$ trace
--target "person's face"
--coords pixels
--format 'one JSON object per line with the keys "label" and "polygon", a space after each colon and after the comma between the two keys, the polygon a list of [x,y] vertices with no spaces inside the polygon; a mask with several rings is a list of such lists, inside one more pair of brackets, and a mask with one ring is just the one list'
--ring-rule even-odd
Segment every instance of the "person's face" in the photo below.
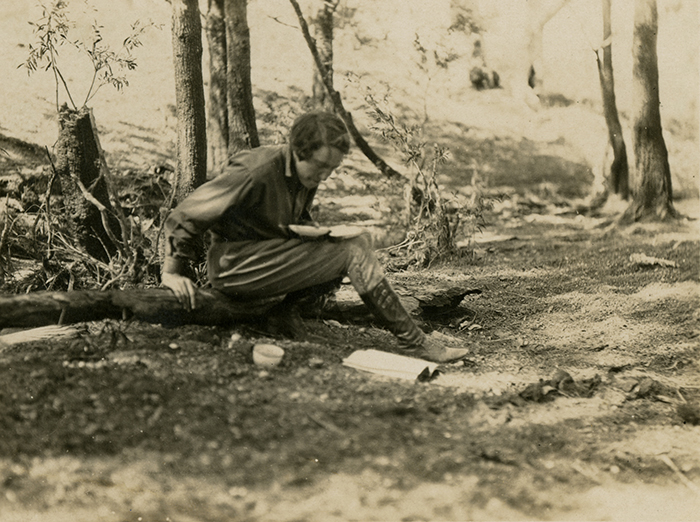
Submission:
{"label": "person's face", "polygon": [[304,187],[311,189],[318,187],[319,184],[327,179],[335,169],[339,167],[342,162],[344,155],[341,151],[333,147],[323,146],[315,151],[309,159],[300,161],[295,153],[294,155],[296,170],[299,180]]}

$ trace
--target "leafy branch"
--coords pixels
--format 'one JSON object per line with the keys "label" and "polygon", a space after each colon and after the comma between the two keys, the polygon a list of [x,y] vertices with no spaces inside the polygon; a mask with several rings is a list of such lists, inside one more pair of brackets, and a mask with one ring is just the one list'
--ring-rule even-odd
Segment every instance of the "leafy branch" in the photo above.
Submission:
{"label": "leafy branch", "polygon": [[[373,123],[371,129],[400,153],[403,161],[415,175],[405,189],[407,234],[403,242],[386,249],[390,255],[408,260],[395,266],[406,266],[412,264],[428,266],[434,261],[470,252],[472,238],[484,225],[484,211],[490,207],[491,201],[484,196],[481,177],[476,163],[472,165],[473,171],[471,197],[466,201],[457,197],[446,198],[438,182],[438,173],[451,156],[447,148],[437,143],[430,145],[422,139],[423,125],[408,125],[397,120],[389,107],[388,94],[378,98],[370,88],[365,87],[365,98]],[[464,250],[457,247],[456,238],[458,233],[465,237],[469,246]]]}
{"label": "leafy branch", "polygon": [[104,44],[101,32],[102,27],[95,22],[92,26],[93,38],[89,47],[80,41],[75,42],[76,47],[83,50],[90,58],[93,68],[93,76],[83,106],[88,103],[102,86],[110,84],[120,92],[129,83],[124,75],[119,76],[115,75],[113,67],[115,65],[122,69],[130,71],[136,69],[137,63],[131,53],[136,48],[143,45],[140,38],[149,25],[141,25],[140,20],[131,25],[131,33],[123,42],[121,51],[117,54]]}
{"label": "leafy branch", "polygon": [[40,69],[49,70],[54,74],[57,112],[60,106],[59,97],[62,86],[73,108],[77,111],[79,107],[74,100],[72,93],[59,65],[59,49],[65,45],[73,47],[81,54],[86,55],[90,61],[93,71],[89,87],[81,107],[86,106],[103,85],[111,85],[119,91],[129,84],[125,75],[118,75],[115,70],[134,70],[138,66],[131,52],[136,48],[142,46],[141,38],[143,34],[153,23],[146,24],[136,21],[131,27],[131,32],[123,41],[121,49],[117,53],[104,43],[102,33],[103,26],[95,21],[91,27],[91,39],[87,42],[70,38],[70,29],[76,25],[68,18],[68,2],[64,0],[54,0],[50,5],[40,4],[42,8],[42,17],[36,22],[29,21],[38,41],[29,44],[29,56],[19,67],[25,67],[30,75]]}
{"label": "leafy branch", "polygon": [[404,162],[415,174],[405,193],[407,216],[406,221],[410,229],[407,235],[409,242],[400,244],[396,250],[405,249],[420,264],[426,266],[435,260],[452,254],[456,251],[453,228],[448,218],[444,199],[441,194],[437,179],[438,168],[449,159],[449,150],[436,143],[431,147],[431,153],[426,154],[427,143],[420,139],[421,126],[415,125],[411,126],[399,123],[385,104],[376,99],[371,89],[366,88],[365,100],[370,108],[369,114],[375,122],[370,128],[402,154]]}
{"label": "leafy branch", "polygon": [[57,65],[58,48],[68,41],[68,35],[70,24],[66,14],[67,2],[63,0],[57,0],[49,7],[42,4],[43,14],[38,22],[28,22],[34,28],[34,32],[38,38],[38,42],[34,44],[29,44],[29,55],[25,63],[20,65],[26,67],[29,74],[35,72],[46,62],[45,70],[51,70],[54,75],[56,87],[56,105],[58,111],[59,103],[59,86],[62,84],[73,107],[77,108],[74,102],[66,81]]}

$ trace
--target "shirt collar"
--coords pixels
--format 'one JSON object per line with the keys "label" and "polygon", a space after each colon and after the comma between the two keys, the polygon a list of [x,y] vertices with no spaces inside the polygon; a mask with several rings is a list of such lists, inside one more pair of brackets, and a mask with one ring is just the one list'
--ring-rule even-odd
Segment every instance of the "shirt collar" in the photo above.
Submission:
{"label": "shirt collar", "polygon": [[292,162],[293,160],[293,154],[291,149],[291,145],[289,145],[284,149],[285,161],[285,178],[297,179],[296,173]]}

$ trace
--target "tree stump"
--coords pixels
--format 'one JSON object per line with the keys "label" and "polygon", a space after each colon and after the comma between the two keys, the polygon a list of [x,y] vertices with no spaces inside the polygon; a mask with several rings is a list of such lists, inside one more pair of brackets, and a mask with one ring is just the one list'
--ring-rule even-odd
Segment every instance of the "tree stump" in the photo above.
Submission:
{"label": "tree stump", "polygon": [[[116,237],[120,234],[119,225],[113,214],[109,196],[107,183],[102,171],[105,167],[101,148],[91,110],[86,106],[76,111],[64,104],[59,111],[59,135],[56,147],[56,171],[63,199],[69,230],[79,245],[90,255],[106,262],[116,251],[116,247],[104,226],[109,226]],[[98,204],[103,206],[108,217],[104,220]]]}

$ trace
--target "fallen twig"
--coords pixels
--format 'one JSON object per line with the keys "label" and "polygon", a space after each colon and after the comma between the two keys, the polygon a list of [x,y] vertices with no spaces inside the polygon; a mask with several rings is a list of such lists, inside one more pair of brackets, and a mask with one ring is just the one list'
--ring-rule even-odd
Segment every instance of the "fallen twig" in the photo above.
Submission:
{"label": "fallen twig", "polygon": [[324,429],[331,432],[340,434],[344,434],[343,430],[339,428],[332,423],[325,421],[310,413],[307,413],[308,418]]}
{"label": "fallen twig", "polygon": [[82,330],[74,326],[55,326],[51,325],[42,327],[19,331],[4,335],[0,335],[0,351],[3,347],[7,347],[27,342],[40,341],[48,339],[55,339],[61,337],[76,337]]}
{"label": "fallen twig", "polygon": [[572,469],[573,469],[579,473],[593,482],[600,485],[602,482],[594,473],[583,468],[579,461],[576,461],[571,464]]}
{"label": "fallen twig", "polygon": [[662,455],[658,458],[671,469],[677,476],[682,483],[691,490],[700,496],[700,488],[687,478],[682,472],[669,457],[665,455]]}

